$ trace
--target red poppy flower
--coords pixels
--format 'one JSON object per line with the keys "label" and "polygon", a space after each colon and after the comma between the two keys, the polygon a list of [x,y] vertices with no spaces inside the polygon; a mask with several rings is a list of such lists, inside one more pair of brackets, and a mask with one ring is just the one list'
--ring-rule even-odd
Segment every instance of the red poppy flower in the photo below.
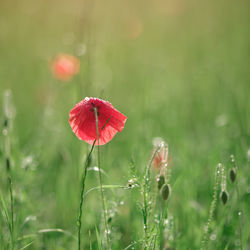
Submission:
{"label": "red poppy flower", "polygon": [[[123,130],[127,117],[114,108],[109,102],[98,98],[89,97],[91,98],[86,97],[86,98],[77,104],[75,106],[69,113],[69,122],[73,132],[74,132],[79,139],[83,140],[91,145],[97,139],[96,122],[94,108],[98,109],[97,110],[98,119],[99,141],[99,145],[105,144],[113,138],[117,132],[121,132]],[[98,142],[95,143],[98,145]]]}
{"label": "red poppy flower", "polygon": [[66,81],[69,80],[75,75],[79,72],[79,68],[80,64],[79,60],[75,57],[70,55],[64,54],[59,54],[54,60],[52,63],[52,72],[55,78]]}

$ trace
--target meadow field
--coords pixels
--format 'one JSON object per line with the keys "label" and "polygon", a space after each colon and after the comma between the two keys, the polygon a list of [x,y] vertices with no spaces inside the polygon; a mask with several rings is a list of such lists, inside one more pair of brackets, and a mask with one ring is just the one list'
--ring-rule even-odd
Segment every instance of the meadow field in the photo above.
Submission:
{"label": "meadow field", "polygon": [[[209,1],[187,0],[144,0],[130,1],[110,0],[106,1],[88,0],[33,0],[14,1],[0,0],[0,217],[0,250],[11,249],[71,250],[76,249],[152,249],[179,250],[212,249],[250,249],[250,174],[249,169],[250,151],[250,2],[246,0],[235,1],[231,0]],[[69,111],[85,97],[96,97],[108,101],[127,118],[124,129],[105,145],[100,146],[94,145],[92,154],[87,158],[92,146],[76,137],[69,123]],[[73,56],[79,63],[79,71],[67,79],[59,78],[53,71],[54,59],[64,54]],[[166,154],[157,167],[156,161],[161,150]],[[86,166],[85,187],[82,197],[83,175]],[[81,209],[82,214],[80,231],[78,215]]]}

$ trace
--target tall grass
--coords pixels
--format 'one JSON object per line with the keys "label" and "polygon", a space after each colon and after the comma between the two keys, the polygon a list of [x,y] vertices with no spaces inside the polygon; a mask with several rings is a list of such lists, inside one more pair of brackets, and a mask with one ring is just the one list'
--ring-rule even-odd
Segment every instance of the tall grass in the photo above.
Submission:
{"label": "tall grass", "polygon": [[209,238],[211,227],[210,229],[217,203],[219,187],[222,168],[222,164],[220,163],[219,163],[216,168],[215,173],[215,178],[213,190],[213,194],[212,201],[210,206],[208,219],[206,225],[204,229],[204,233],[202,239],[201,245],[201,249],[203,249],[207,247],[207,245],[206,247]]}
{"label": "tall grass", "polygon": [[[250,209],[249,194],[249,109],[249,56],[249,1],[236,2],[232,0],[213,1],[114,1],[57,1],[27,0],[15,3],[3,0],[0,4],[0,99],[1,103],[0,120],[0,249],[108,249],[107,232],[111,249],[169,249],[197,249],[201,247],[211,249],[250,249],[249,213]],[[129,119],[122,133],[94,155],[91,149],[73,135],[68,124],[68,113],[73,104],[86,96],[101,97],[109,101],[125,113]],[[151,170],[149,157],[152,149],[152,139],[157,136],[164,138],[172,148],[168,166],[172,169],[171,184],[166,175],[164,185],[160,185],[157,179],[162,174]],[[81,57],[80,74],[66,83],[53,79],[48,64],[57,53],[66,53]],[[226,178],[226,190],[221,185],[221,174],[215,177],[213,166],[222,161],[225,177],[230,163],[231,178],[237,178],[230,184]],[[13,101],[6,103],[5,89],[11,89]],[[232,153],[237,160],[237,164],[227,161]],[[12,114],[6,118],[6,110]]]}

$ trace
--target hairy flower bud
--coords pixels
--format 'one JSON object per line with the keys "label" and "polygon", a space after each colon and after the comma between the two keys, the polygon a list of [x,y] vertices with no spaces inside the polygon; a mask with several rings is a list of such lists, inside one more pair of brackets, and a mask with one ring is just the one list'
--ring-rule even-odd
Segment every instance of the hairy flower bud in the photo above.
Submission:
{"label": "hairy flower bud", "polygon": [[8,126],[8,119],[6,119],[8,118],[4,119],[3,126],[5,128],[9,127]]}
{"label": "hairy flower bud", "polygon": [[165,177],[163,175],[159,175],[159,177],[158,175],[156,180],[157,182],[158,189],[159,191],[164,184],[165,182]]}
{"label": "hairy flower bud", "polygon": [[220,195],[221,200],[225,206],[226,202],[227,203],[229,197],[229,193],[228,195],[227,191],[223,190],[225,191],[222,191]]}
{"label": "hairy flower bud", "polygon": [[232,183],[234,183],[236,179],[236,170],[237,169],[234,168],[230,169],[229,176]]}
{"label": "hairy flower bud", "polygon": [[164,184],[162,187],[161,193],[162,195],[163,200],[167,200],[170,194],[171,189],[170,191],[170,185],[168,184]]}
{"label": "hairy flower bud", "polygon": [[10,160],[7,156],[6,161],[6,167],[7,171],[10,171]]}

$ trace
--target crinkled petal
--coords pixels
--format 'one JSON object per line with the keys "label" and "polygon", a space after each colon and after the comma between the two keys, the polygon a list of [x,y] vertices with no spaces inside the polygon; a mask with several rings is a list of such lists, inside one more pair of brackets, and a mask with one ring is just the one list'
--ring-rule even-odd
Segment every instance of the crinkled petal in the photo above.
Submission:
{"label": "crinkled petal", "polygon": [[97,138],[96,124],[94,108],[96,108],[98,113],[98,118],[99,140],[99,145],[103,145],[110,141],[115,135],[118,131],[121,132],[124,127],[127,118],[121,113],[112,106],[109,102],[96,98],[85,98],[73,108],[70,112],[69,117],[70,115],[69,122],[73,131],[79,139],[83,140],[92,145]]}
{"label": "crinkled petal", "polygon": [[105,107],[104,105],[101,111],[100,109],[100,113],[101,115],[103,114],[105,120],[109,119],[108,123],[114,128],[120,132],[123,130],[125,123],[127,119],[128,118],[116,109],[108,102],[107,101]]}

